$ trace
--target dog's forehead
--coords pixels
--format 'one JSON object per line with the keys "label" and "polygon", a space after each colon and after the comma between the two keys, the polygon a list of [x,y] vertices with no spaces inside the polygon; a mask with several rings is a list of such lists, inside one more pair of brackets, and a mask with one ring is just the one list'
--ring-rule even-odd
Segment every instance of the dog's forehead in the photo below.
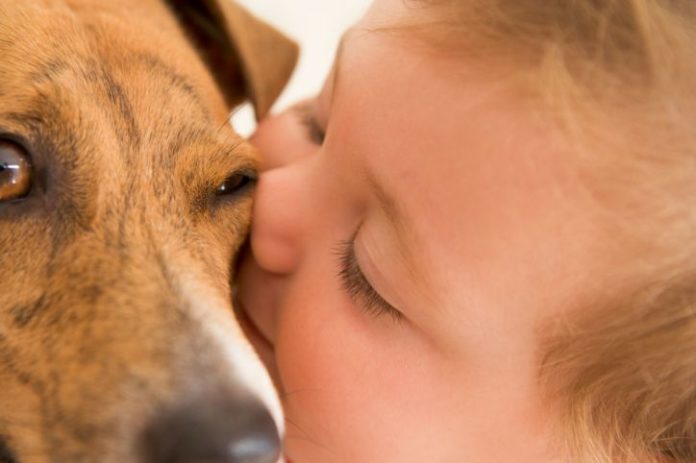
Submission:
{"label": "dog's forehead", "polygon": [[143,143],[163,152],[172,151],[160,145],[166,141],[181,144],[182,135],[188,135],[188,139],[203,138],[211,145],[222,135],[224,143],[238,144],[239,140],[225,123],[227,112],[222,96],[198,55],[179,28],[174,18],[161,2],[152,0],[137,2],[100,2],[86,0],[82,1],[56,1],[0,2],[0,91],[6,112],[15,115],[40,110],[45,117],[45,107],[55,106],[60,110],[52,112],[53,117],[64,119],[66,125],[81,124],[85,127],[72,127],[72,131],[107,138],[112,131],[116,142],[133,146]]}
{"label": "dog's forehead", "polygon": [[161,29],[143,30],[145,22],[123,20],[120,11],[88,7],[73,8],[63,2],[12,2],[0,0],[0,107],[0,136],[13,135],[27,141],[37,180],[49,201],[46,220],[59,228],[114,227],[113,216],[127,216],[126,211],[148,210],[148,220],[157,219],[162,227],[180,232],[186,231],[207,197],[234,172],[255,170],[255,152],[230,128],[223,98],[202,62],[165,8],[160,12],[163,16],[153,23]]}

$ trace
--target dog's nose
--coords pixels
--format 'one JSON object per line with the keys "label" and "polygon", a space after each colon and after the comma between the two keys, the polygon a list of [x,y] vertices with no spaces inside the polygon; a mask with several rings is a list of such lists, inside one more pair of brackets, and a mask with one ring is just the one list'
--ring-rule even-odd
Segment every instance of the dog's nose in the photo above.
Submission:
{"label": "dog's nose", "polygon": [[145,431],[143,442],[146,463],[276,463],[280,457],[280,440],[274,420],[265,407],[257,400],[245,395],[240,397],[196,400],[168,411],[157,417]]}

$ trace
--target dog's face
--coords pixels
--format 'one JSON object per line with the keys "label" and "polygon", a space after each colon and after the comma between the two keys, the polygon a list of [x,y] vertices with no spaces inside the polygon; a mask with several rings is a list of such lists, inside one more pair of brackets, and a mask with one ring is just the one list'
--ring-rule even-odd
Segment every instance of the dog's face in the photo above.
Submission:
{"label": "dog's face", "polygon": [[0,462],[269,462],[277,459],[275,428],[281,428],[282,417],[270,383],[236,324],[230,301],[231,263],[248,229],[256,164],[254,153],[226,122],[230,106],[249,95],[260,114],[265,112],[286,81],[296,56],[293,45],[231,4],[209,1],[118,0],[0,0],[0,319]]}

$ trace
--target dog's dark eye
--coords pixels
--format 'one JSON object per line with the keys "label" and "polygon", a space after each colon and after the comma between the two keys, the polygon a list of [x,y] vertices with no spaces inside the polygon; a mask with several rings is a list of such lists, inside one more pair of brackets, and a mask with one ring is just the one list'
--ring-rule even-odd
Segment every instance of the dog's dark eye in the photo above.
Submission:
{"label": "dog's dark eye", "polygon": [[26,197],[31,189],[32,179],[32,168],[27,153],[21,146],[13,142],[5,140],[0,140],[0,202],[10,200],[18,199]]}
{"label": "dog's dark eye", "polygon": [[248,170],[232,173],[216,190],[216,194],[219,196],[224,196],[237,195],[244,192],[254,184],[257,178],[256,173]]}

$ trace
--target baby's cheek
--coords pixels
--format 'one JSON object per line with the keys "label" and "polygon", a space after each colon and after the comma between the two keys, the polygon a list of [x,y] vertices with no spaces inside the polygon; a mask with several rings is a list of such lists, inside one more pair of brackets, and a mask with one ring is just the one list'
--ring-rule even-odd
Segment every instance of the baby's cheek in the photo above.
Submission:
{"label": "baby's cheek", "polygon": [[435,386],[438,381],[437,373],[431,368],[438,363],[430,361],[420,345],[386,319],[375,319],[360,312],[359,308],[350,305],[340,298],[331,302],[314,300],[310,303],[294,303],[283,313],[276,345],[279,369],[286,397],[285,402],[288,418],[297,425],[289,424],[289,434],[304,438],[288,440],[289,453],[299,462],[303,456],[308,462],[359,461],[363,463],[393,461],[397,449],[406,447],[403,439],[410,440],[416,449],[422,446],[417,442],[423,435],[423,423],[431,421],[439,392]]}
{"label": "baby's cheek", "polygon": [[[373,427],[390,409],[380,376],[388,373],[379,369],[384,366],[379,353],[374,351],[366,332],[349,312],[352,308],[336,302],[323,304],[315,300],[310,304],[296,304],[284,314],[280,324],[276,347],[279,371],[284,390],[287,417],[298,426],[289,425],[288,434],[300,436],[317,444],[298,439],[288,441],[290,455],[301,461],[301,455],[309,461],[344,461],[343,458],[358,458],[365,463],[378,460],[374,453],[387,430],[376,433]],[[293,447],[303,454],[292,454]],[[338,460],[334,452],[341,456]]]}

